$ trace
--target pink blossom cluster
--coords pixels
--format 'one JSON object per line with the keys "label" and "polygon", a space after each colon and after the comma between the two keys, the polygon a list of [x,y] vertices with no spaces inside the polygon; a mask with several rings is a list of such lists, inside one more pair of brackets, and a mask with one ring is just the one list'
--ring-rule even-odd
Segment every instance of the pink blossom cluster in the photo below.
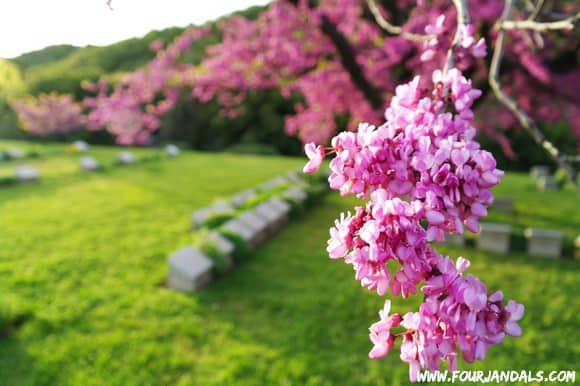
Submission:
{"label": "pink blossom cluster", "polygon": [[61,95],[54,93],[49,94],[42,94],[35,98],[30,98],[27,100],[16,100],[10,104],[17,114],[20,122],[24,130],[34,134],[42,135],[66,133],[78,130],[85,124],[85,118],[82,113],[82,109],[80,105],[74,102],[72,95],[68,94]]}
{"label": "pink blossom cluster", "polygon": [[180,90],[186,87],[184,74],[191,71],[191,66],[179,63],[180,56],[189,50],[192,42],[195,38],[199,38],[208,32],[206,28],[192,28],[172,42],[167,48],[163,49],[163,42],[159,40],[152,42],[151,49],[156,52],[156,57],[148,63],[144,68],[125,75],[110,93],[109,83],[104,79],[85,85],[86,89],[97,95],[85,98],[84,104],[89,110],[87,119],[89,129],[94,130],[106,129],[116,137],[117,143],[125,145],[142,144],[147,144],[150,140],[151,133],[159,129],[161,122],[160,117],[173,108],[181,94]]}
{"label": "pink blossom cluster", "polygon": [[[444,75],[439,71],[434,72],[431,89],[421,87],[419,76],[409,83],[397,87],[395,96],[385,114],[387,121],[379,128],[363,123],[356,132],[342,132],[332,139],[332,150],[337,155],[330,162],[331,175],[329,179],[330,187],[339,190],[342,195],[354,194],[362,198],[368,197],[369,193],[378,189],[386,189],[390,198],[397,196],[409,196],[411,200],[421,200],[425,208],[425,217],[429,224],[428,239],[443,241],[444,232],[463,233],[464,224],[472,233],[479,230],[478,219],[487,215],[486,207],[492,200],[491,188],[498,183],[503,173],[496,168],[496,162],[491,153],[481,149],[478,143],[474,141],[475,129],[472,125],[473,114],[470,108],[481,91],[472,88],[471,83],[455,68]],[[316,152],[310,151],[312,161],[306,167],[305,172],[322,163],[323,153],[320,146]]]}
{"label": "pink blossom cluster", "polygon": [[[502,292],[489,293],[480,279],[464,274],[470,263],[460,256],[455,265],[449,257],[440,255],[429,242],[444,241],[444,233],[463,233],[464,227],[473,232],[479,232],[479,219],[487,215],[487,206],[494,200],[490,190],[503,176],[490,152],[482,150],[474,138],[472,105],[481,93],[455,68],[445,73],[434,71],[429,87],[424,87],[419,76],[406,84],[398,86],[395,95],[385,113],[386,122],[378,128],[363,122],[356,132],[342,132],[332,139],[330,148],[308,144],[305,149],[309,160],[303,171],[311,173],[318,169],[327,154],[335,154],[330,163],[329,185],[343,195],[352,194],[370,200],[365,207],[357,207],[354,214],[342,215],[331,230],[327,251],[332,259],[344,258],[345,262],[352,265],[362,286],[383,296],[388,293],[405,298],[420,291],[426,297],[418,312],[403,315],[388,315],[390,303],[386,302],[380,321],[371,326],[370,338],[374,345],[369,357],[378,358],[387,354],[397,339],[401,340],[401,359],[409,363],[411,380],[415,380],[419,368],[437,370],[442,360],[455,370],[459,352],[467,362],[484,359],[489,346],[502,342],[505,335],[519,336],[521,332],[516,322],[523,316],[523,306],[511,301],[504,305]],[[391,331],[403,327],[406,331],[396,334]]]}
{"label": "pink blossom cluster", "polygon": [[[472,24],[458,25],[457,42],[456,40],[455,55],[459,61],[465,58],[475,57],[478,58],[485,57],[487,53],[486,46],[484,38],[480,38],[477,42],[473,36],[475,28]],[[441,14],[436,20],[434,24],[430,24],[425,27],[425,33],[433,37],[424,43],[424,50],[421,56],[421,61],[427,61],[433,59],[437,52],[441,50],[441,43],[440,39],[448,36],[448,31],[444,28],[445,20],[445,15]]]}

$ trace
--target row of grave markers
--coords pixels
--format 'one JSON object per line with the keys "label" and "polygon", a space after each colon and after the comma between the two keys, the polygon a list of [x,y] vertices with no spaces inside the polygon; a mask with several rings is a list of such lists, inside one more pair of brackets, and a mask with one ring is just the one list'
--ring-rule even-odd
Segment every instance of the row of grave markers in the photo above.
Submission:
{"label": "row of grave markers", "polygon": [[[527,228],[524,232],[527,242],[527,254],[535,257],[550,258],[556,258],[561,257],[562,247],[564,236],[563,232],[552,230],[533,228]],[[510,245],[512,233],[512,226],[508,224],[486,223],[481,223],[481,229],[477,239],[477,247],[481,250],[498,253],[508,253],[510,250]],[[464,246],[465,242],[463,235],[452,234],[446,236],[446,241],[453,245]]]}
{"label": "row of grave markers", "polygon": [[[289,222],[291,206],[283,197],[290,199],[298,205],[303,206],[309,197],[303,181],[297,172],[292,172],[283,177],[277,177],[261,185],[259,190],[269,190],[291,182],[293,186],[281,191],[279,195],[271,197],[251,208],[245,210],[236,217],[230,219],[221,225],[221,229],[234,234],[243,239],[251,252],[284,229]],[[168,259],[169,271],[167,283],[168,287],[177,291],[192,292],[210,283],[215,276],[215,265],[212,259],[193,246],[187,246],[170,255]],[[234,195],[229,202],[221,201],[216,203],[209,207],[195,211],[192,215],[193,229],[201,229],[205,221],[212,215],[218,213],[231,213],[242,207],[250,200],[257,196],[256,190],[250,189]],[[207,233],[207,237],[213,239],[216,247],[228,259],[228,269],[233,268],[235,264],[233,257],[235,249],[234,243],[220,233],[212,230]]]}
{"label": "row of grave markers", "polygon": [[[27,165],[21,165],[14,168],[14,177],[19,182],[34,182],[40,180],[40,174],[37,168]],[[82,170],[91,172],[100,170],[102,166],[96,158],[90,156],[86,156],[79,159],[79,165]],[[118,156],[118,163],[122,165],[130,165],[135,164],[136,160],[135,156],[130,151],[121,151]],[[180,151],[178,147],[174,145],[167,145],[165,148],[165,153],[170,157],[179,157]],[[71,146],[79,152],[87,152],[89,148],[88,144],[82,141],[76,141]],[[17,149],[12,149],[13,154],[16,154]],[[22,159],[22,157],[13,159]],[[24,154],[20,152],[19,154]]]}

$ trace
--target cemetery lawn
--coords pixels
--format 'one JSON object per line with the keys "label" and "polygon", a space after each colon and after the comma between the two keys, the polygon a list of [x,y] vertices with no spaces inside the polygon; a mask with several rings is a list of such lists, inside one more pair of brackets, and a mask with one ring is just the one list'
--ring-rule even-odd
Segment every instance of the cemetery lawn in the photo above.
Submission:
{"label": "cemetery lawn", "polygon": [[[51,176],[37,184],[0,187],[0,338],[0,384],[15,385],[376,385],[407,384],[407,366],[400,362],[396,351],[380,362],[368,360],[368,326],[375,321],[384,300],[359,286],[349,265],[328,259],[324,248],[333,219],[356,204],[355,199],[341,199],[334,191],[236,269],[195,295],[185,295],[165,289],[167,254],[188,243],[191,211],[302,165],[303,159],[186,152],[178,159],[163,159],[86,175],[68,165],[75,160],[56,152],[45,159],[68,170]],[[507,338],[504,344],[491,349],[485,362],[461,367],[467,369],[577,370],[580,355],[578,261],[532,259],[520,253],[500,255],[444,246],[440,249],[454,257],[461,255],[472,259],[472,272],[493,288],[526,305],[522,338]],[[544,205],[526,208],[520,199],[526,192],[525,175],[505,177],[506,194],[516,198],[516,213],[540,224],[561,224],[568,238],[579,228],[569,219],[576,209],[575,196],[561,193]],[[415,309],[420,299],[394,300],[392,309],[401,313]],[[117,149],[98,149],[102,157],[114,158]]]}

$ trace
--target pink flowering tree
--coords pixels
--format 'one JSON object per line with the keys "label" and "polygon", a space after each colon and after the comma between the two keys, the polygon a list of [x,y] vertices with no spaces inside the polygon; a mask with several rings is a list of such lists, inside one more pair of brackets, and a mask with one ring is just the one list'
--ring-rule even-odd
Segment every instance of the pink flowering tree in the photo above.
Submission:
{"label": "pink flowering tree", "polygon": [[93,96],[85,98],[84,105],[88,110],[87,122],[89,130],[100,130],[105,129],[115,136],[117,143],[124,145],[138,145],[149,144],[151,134],[160,128],[161,118],[167,111],[173,108],[180,96],[180,91],[186,87],[188,77],[186,74],[192,70],[192,66],[180,63],[179,58],[189,50],[193,39],[199,39],[210,31],[206,28],[191,28],[165,48],[160,40],[154,41],[150,48],[158,54],[143,68],[125,75],[118,84],[112,87],[104,77],[95,83],[87,83],[85,87]]}
{"label": "pink flowering tree", "polygon": [[[474,11],[468,27],[458,27],[455,8],[449,0],[420,1],[328,0],[278,0],[272,2],[254,21],[232,16],[221,23],[222,41],[209,48],[200,66],[173,66],[178,63],[170,51],[168,63],[157,66],[163,50],[158,51],[158,57],[149,68],[129,76],[112,93],[100,91],[98,102],[89,99],[87,105],[96,112],[89,119],[92,128],[107,128],[124,143],[143,143],[160,125],[160,115],[151,105],[163,100],[160,114],[174,105],[176,84],[191,89],[191,95],[202,102],[217,101],[226,117],[234,117],[243,112],[245,100],[250,93],[262,90],[279,90],[284,97],[299,96],[301,101],[294,106],[294,113],[285,116],[285,132],[305,142],[327,143],[345,121],[347,130],[355,130],[359,121],[379,123],[383,109],[398,84],[418,75],[424,80],[442,65],[457,29],[459,36],[479,36],[492,44],[493,54],[485,50],[481,40],[473,42],[463,38],[463,44],[473,44],[472,52],[457,50],[456,68],[469,75],[473,85],[483,93],[472,108],[476,111],[474,127],[500,143],[508,156],[516,157],[505,134],[508,129],[524,129],[574,181],[574,172],[564,155],[548,140],[535,122],[550,124],[560,120],[567,121],[576,137],[580,139],[580,102],[577,87],[580,71],[575,53],[578,43],[572,30],[578,19],[578,7],[572,2],[557,4],[539,1],[535,4],[502,0],[470,0],[470,6]],[[151,78],[175,79],[182,78],[177,83],[164,81],[145,93],[139,91],[145,82],[155,83]],[[184,33],[184,41],[189,41],[198,29]],[[169,88],[171,96],[164,95]]]}
{"label": "pink flowering tree", "polygon": [[[484,359],[490,346],[501,343],[506,336],[520,336],[522,332],[518,324],[524,313],[524,306],[512,300],[505,301],[501,290],[489,291],[480,279],[467,273],[470,263],[463,257],[454,260],[437,252],[432,243],[445,240],[445,234],[461,234],[465,231],[479,232],[479,219],[487,215],[487,206],[494,200],[490,189],[499,183],[504,173],[497,169],[494,157],[474,140],[475,134],[473,107],[482,94],[460,70],[460,62],[485,55],[485,41],[475,39],[465,0],[454,0],[457,11],[457,27],[448,46],[442,68],[434,70],[429,78],[417,76],[411,81],[398,86],[384,115],[386,121],[378,127],[367,123],[360,124],[355,132],[342,132],[333,138],[330,147],[308,143],[305,148],[309,161],[303,169],[308,173],[316,172],[327,155],[335,156],[330,162],[329,186],[344,195],[352,194],[368,201],[366,205],[355,208],[354,213],[342,214],[331,230],[327,250],[331,259],[343,259],[355,269],[355,276],[362,286],[382,296],[386,295],[407,297],[421,292],[423,301],[418,310],[404,314],[391,313],[391,303],[388,299],[379,314],[380,320],[370,326],[370,339],[373,345],[368,357],[375,359],[385,357],[398,343],[401,359],[409,365],[410,380],[415,382],[421,369],[438,370],[443,362],[452,370],[456,370],[459,356],[468,362]],[[424,58],[435,56],[442,45],[430,39],[425,44]],[[436,34],[443,18],[439,18],[435,25],[428,28],[427,33]]]}
{"label": "pink flowering tree", "polygon": [[[343,117],[349,120],[345,128],[353,131],[361,120],[379,124],[383,109],[398,84],[409,80],[415,74],[426,80],[444,61],[456,35],[462,37],[461,44],[472,46],[469,53],[464,47],[457,47],[455,68],[470,76],[473,85],[482,92],[472,109],[476,112],[474,126],[499,142],[508,155],[515,156],[505,135],[507,129],[525,129],[573,179],[574,172],[558,149],[546,139],[536,121],[548,124],[565,119],[580,139],[580,102],[577,87],[580,71],[575,54],[577,39],[571,30],[578,19],[578,7],[570,3],[561,4],[559,9],[540,1],[534,6],[500,0],[473,0],[468,3],[474,11],[468,27],[457,26],[456,9],[449,0],[415,1],[329,0],[315,1],[301,0],[279,0],[274,2],[254,21],[234,17],[223,25],[223,41],[210,49],[193,84],[193,95],[202,101],[216,100],[230,117],[240,113],[246,97],[251,90],[279,89],[283,95],[299,94],[303,101],[295,105],[295,114],[286,116],[285,129],[287,133],[298,137],[304,142],[326,143],[338,131],[337,118]],[[487,52],[482,40],[472,41],[466,36],[479,36],[492,44],[494,52]],[[553,30],[560,30],[555,34],[546,34]]]}
{"label": "pink flowering tree", "polygon": [[13,101],[10,104],[17,114],[23,130],[36,135],[65,134],[81,129],[85,123],[85,119],[82,113],[82,107],[73,100],[72,96],[68,94],[62,95],[53,93],[49,94],[42,94],[37,97]]}

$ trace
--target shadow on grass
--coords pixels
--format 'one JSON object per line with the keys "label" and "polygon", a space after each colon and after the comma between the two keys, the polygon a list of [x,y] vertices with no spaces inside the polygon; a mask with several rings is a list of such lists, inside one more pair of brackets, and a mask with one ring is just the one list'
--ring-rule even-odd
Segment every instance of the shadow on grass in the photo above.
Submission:
{"label": "shadow on grass", "polygon": [[[2,337],[0,340],[0,362],[3,364],[0,367],[0,384],[5,385],[39,385],[48,383],[46,379],[42,382],[38,379],[34,379],[34,362],[27,352],[25,347],[23,347],[19,339],[15,337]],[[10,371],[3,371],[6,369],[10,369]]]}

